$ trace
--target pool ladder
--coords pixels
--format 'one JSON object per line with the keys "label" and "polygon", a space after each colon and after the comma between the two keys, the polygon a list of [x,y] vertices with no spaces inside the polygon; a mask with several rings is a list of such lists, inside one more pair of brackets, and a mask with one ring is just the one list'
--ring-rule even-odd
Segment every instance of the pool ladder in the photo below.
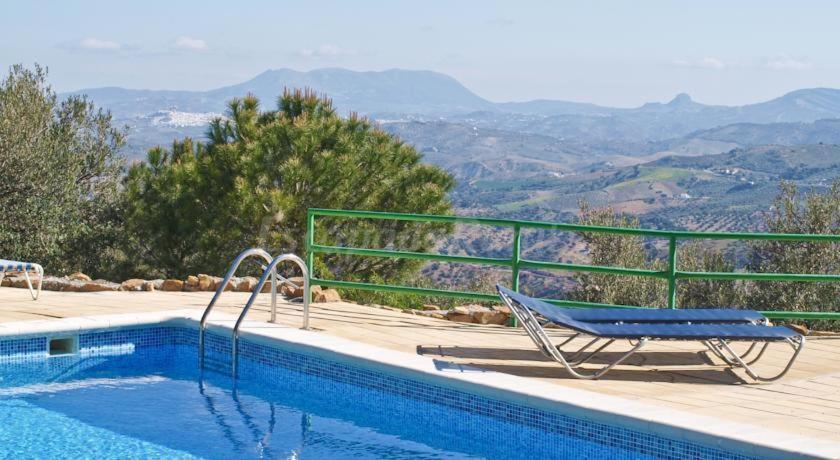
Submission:
{"label": "pool ladder", "polygon": [[244,251],[235,258],[213,297],[204,312],[200,322],[199,333],[199,367],[204,368],[206,324],[211,311],[229,283],[241,263],[249,257],[261,257],[268,264],[263,266],[263,273],[236,322],[232,331],[231,348],[231,358],[232,374],[235,379],[237,374],[238,346],[239,330],[247,314],[267,281],[271,280],[271,311],[270,322],[276,322],[277,295],[278,280],[281,284],[288,284],[296,288],[301,288],[289,280],[277,274],[277,265],[283,262],[292,262],[300,268],[303,276],[303,329],[309,329],[309,307],[310,301],[309,276],[307,266],[301,258],[293,254],[284,254],[274,258],[265,250],[258,248],[252,248]]}

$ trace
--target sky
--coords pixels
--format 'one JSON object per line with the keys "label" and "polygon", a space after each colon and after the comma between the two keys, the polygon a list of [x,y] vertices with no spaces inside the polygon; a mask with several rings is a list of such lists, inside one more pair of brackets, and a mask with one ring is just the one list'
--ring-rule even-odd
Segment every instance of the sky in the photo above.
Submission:
{"label": "sky", "polygon": [[369,1],[216,1],[212,0],[78,1],[30,1],[6,2],[0,21],[0,65],[39,63],[49,68],[51,84],[60,92],[107,85],[133,88],[202,90],[240,83],[268,69],[289,68],[303,71],[327,66],[369,71],[396,68],[438,71],[452,76],[481,97],[500,102],[539,99],[557,99],[631,108],[652,101],[666,102],[683,91],[702,103],[732,105],[760,102],[803,87],[840,87],[840,26],[840,2],[822,1],[561,1]]}

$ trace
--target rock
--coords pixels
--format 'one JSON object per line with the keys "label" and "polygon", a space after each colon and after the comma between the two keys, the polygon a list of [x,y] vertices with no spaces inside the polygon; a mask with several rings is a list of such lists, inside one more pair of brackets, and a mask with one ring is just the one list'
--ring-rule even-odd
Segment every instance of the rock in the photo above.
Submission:
{"label": "rock", "polygon": [[787,324],[786,326],[791,329],[800,334],[805,335],[809,335],[810,331],[806,326],[797,324]]}
{"label": "rock", "polygon": [[468,306],[457,306],[450,310],[453,314],[462,315],[469,315],[473,312],[472,311]]}
{"label": "rock", "polygon": [[189,292],[194,292],[199,290],[199,279],[197,276],[189,275],[185,281],[183,286],[183,290]]}
{"label": "rock", "polygon": [[421,310],[430,311],[438,311],[442,309],[438,306],[427,304],[420,307]]}
{"label": "rock", "polygon": [[121,283],[121,290],[126,291],[139,291],[143,290],[143,287],[146,281],[142,279],[129,279]]}
{"label": "rock", "polygon": [[7,276],[5,276],[0,283],[0,287],[10,287],[11,285],[11,277]]}
{"label": "rock", "polygon": [[74,272],[76,273],[73,273],[67,277],[69,280],[78,281],[89,282],[93,280],[87,275],[83,273],[79,272]]}
{"label": "rock", "polygon": [[303,297],[304,291],[303,287],[304,285],[304,281],[303,277],[292,277],[287,279],[296,286],[293,286],[288,283],[283,283],[281,287],[281,292],[286,296],[294,298]]}
{"label": "rock", "polygon": [[240,278],[236,284],[235,291],[240,292],[252,292],[256,285],[258,280],[255,277],[247,276],[246,277]]}
{"label": "rock", "polygon": [[99,280],[96,281],[84,282],[79,289],[79,292],[90,292],[113,291],[119,291],[121,286],[120,284]]}
{"label": "rock", "polygon": [[340,295],[336,289],[320,289],[315,293],[313,289],[313,293],[312,300],[315,302],[336,302],[341,301]]}
{"label": "rock", "polygon": [[185,282],[177,279],[167,279],[163,281],[161,288],[162,291],[175,292],[180,292],[184,289]]}
{"label": "rock", "polygon": [[150,281],[152,284],[154,288],[154,290],[162,290],[164,281],[163,279],[157,279]]}
{"label": "rock", "polygon": [[447,310],[414,310],[416,315],[421,316],[439,319],[446,319]]}
{"label": "rock", "polygon": [[448,311],[446,315],[446,319],[456,322],[470,323],[474,322],[473,318],[472,313],[469,307],[463,306],[457,306],[452,309]]}
{"label": "rock", "polygon": [[491,308],[496,311],[503,313],[509,316],[511,315],[511,311],[509,307],[506,305],[501,304],[499,305],[495,305]]}
{"label": "rock", "polygon": [[156,281],[144,281],[143,285],[141,286],[141,290],[143,291],[150,292],[154,292],[156,289]]}
{"label": "rock", "polygon": [[[28,288],[28,284],[25,277],[21,275],[17,275],[19,276],[9,277],[9,286],[16,288]],[[37,278],[30,277],[31,282],[33,287],[37,288]]]}
{"label": "rock", "polygon": [[[214,282],[213,284],[212,291],[217,291],[223,282],[223,278],[217,277],[213,277]],[[225,287],[224,291],[233,291],[236,285],[237,280],[235,278],[231,278],[228,283]]]}
{"label": "rock", "polygon": [[[271,280],[269,279],[267,279],[261,290],[261,293],[270,293],[271,291]],[[280,290],[280,288],[278,288],[278,293]]]}
{"label": "rock", "polygon": [[508,320],[509,316],[501,312],[489,309],[485,311],[475,311],[472,315],[475,323],[482,324],[493,324],[500,325],[505,324]]}
{"label": "rock", "polygon": [[451,311],[446,315],[446,319],[454,322],[471,323],[474,321],[472,315],[467,315],[459,314]]}
{"label": "rock", "polygon": [[198,282],[197,286],[197,290],[202,291],[210,291],[214,290],[215,282],[214,277],[209,275],[203,274],[199,274],[197,277]]}

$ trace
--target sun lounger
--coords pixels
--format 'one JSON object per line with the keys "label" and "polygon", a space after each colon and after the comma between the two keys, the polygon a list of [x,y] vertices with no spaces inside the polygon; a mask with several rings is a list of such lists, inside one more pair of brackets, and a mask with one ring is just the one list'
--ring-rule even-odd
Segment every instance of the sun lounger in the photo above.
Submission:
{"label": "sun lounger", "polygon": [[[704,343],[730,366],[743,368],[750,377],[759,381],[771,381],[779,379],[787,373],[803,348],[805,341],[803,336],[785,327],[749,324],[661,323],[584,322],[562,313],[566,310],[558,308],[546,302],[516,293],[501,286],[497,286],[500,297],[507,304],[522,326],[543,354],[562,364],[574,377],[584,379],[597,379],[641,349],[648,341],[661,340],[697,341]],[[769,344],[775,342],[785,342],[794,349],[794,353],[782,372],[772,377],[764,377],[757,374],[750,366],[760,359]],[[558,345],[554,345],[535,315],[578,333],[574,337],[585,335],[593,337],[587,344],[567,357],[561,349],[570,339]],[[589,374],[581,373],[577,368],[619,339],[635,342],[631,349],[616,360]],[[742,356],[732,350],[730,343],[735,341],[765,344],[757,356],[749,362],[744,361],[752,348]],[[583,354],[600,341],[607,341],[593,351]]]}
{"label": "sun lounger", "polygon": [[[0,259],[0,281],[1,283],[7,272],[22,272],[24,276],[31,295],[33,300],[37,300],[38,296],[40,295],[44,273],[43,268],[38,264]],[[34,288],[29,275],[29,270],[34,270],[38,275],[38,283],[37,290]]]}

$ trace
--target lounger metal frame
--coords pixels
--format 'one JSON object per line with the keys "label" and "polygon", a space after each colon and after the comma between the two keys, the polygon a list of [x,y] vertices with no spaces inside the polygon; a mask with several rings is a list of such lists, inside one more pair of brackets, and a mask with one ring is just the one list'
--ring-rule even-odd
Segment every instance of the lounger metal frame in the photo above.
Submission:
{"label": "lounger metal frame", "polygon": [[[498,293],[520,322],[522,327],[544,355],[563,365],[574,378],[593,380],[598,379],[641,349],[651,340],[671,340],[694,341],[693,339],[658,339],[654,337],[641,337],[634,345],[631,339],[632,348],[612,362],[590,373],[584,373],[577,369],[619,339],[594,336],[592,340],[567,356],[561,348],[579,336],[588,334],[578,331],[558,345],[554,344],[537,318],[532,311],[501,292]],[[699,340],[728,365],[733,368],[743,368],[752,379],[763,382],[771,382],[782,378],[790,369],[805,345],[805,338],[800,335],[794,339],[788,338],[784,339],[795,351],[783,370],[779,374],[769,377],[761,376],[750,367],[763,356],[771,341],[753,341],[747,351],[740,355],[731,348],[730,341],[718,338],[710,340]],[[765,342],[757,355],[749,361],[745,361],[759,342]],[[584,355],[592,346],[601,341],[607,341],[594,350]]]}
{"label": "lounger metal frame", "polygon": [[[44,271],[41,265],[34,263],[17,262],[21,265],[20,269],[16,268],[8,271],[22,272],[26,281],[31,296],[33,300],[37,300],[41,292],[44,275]],[[37,290],[34,288],[29,273],[30,270],[34,270],[38,276]],[[0,282],[1,284],[6,275],[6,266],[0,266]],[[9,261],[13,263],[17,261]]]}

